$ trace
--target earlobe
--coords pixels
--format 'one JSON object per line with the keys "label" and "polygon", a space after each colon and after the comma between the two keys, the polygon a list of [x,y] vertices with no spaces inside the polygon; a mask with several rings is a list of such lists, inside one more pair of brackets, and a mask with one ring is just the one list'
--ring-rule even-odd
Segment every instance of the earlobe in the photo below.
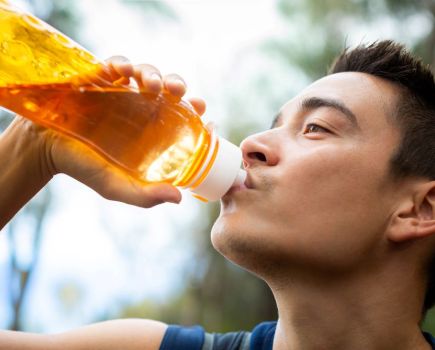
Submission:
{"label": "earlobe", "polygon": [[408,198],[396,211],[392,216],[386,233],[389,240],[399,243],[411,240],[420,239],[435,234],[435,181],[433,182],[426,182],[420,185],[416,193],[412,198]]}

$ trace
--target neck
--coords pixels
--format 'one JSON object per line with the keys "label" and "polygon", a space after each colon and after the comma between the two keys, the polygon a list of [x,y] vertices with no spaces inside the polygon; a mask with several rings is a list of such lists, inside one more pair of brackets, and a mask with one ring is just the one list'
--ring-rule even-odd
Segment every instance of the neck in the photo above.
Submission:
{"label": "neck", "polygon": [[427,350],[431,349],[422,335],[419,325],[421,318],[421,305],[425,287],[417,273],[405,265],[401,270],[396,267],[377,272],[353,273],[351,277],[323,278],[315,278],[305,272],[302,278],[296,278],[297,274],[292,274],[291,285],[280,283],[270,283],[278,306],[279,319],[275,337],[273,350],[346,350],[388,349],[403,350]]}

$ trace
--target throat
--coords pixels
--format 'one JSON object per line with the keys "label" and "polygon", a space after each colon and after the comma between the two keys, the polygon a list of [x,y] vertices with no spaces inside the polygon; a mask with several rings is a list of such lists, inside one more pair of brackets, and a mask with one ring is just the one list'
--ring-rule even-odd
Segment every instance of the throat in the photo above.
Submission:
{"label": "throat", "polygon": [[279,318],[275,335],[273,350],[365,350],[370,349],[421,350],[428,350],[433,349],[424,337],[419,326],[421,315],[415,310],[420,310],[418,298],[406,298],[397,291],[386,293],[384,289],[376,291],[374,287],[357,288],[341,286],[327,286],[310,289],[293,283],[292,288],[273,290],[278,307]]}

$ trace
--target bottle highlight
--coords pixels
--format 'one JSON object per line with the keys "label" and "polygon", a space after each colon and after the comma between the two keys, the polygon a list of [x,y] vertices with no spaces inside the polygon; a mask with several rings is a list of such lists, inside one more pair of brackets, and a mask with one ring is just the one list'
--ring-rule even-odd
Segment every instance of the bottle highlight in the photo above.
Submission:
{"label": "bottle highlight", "polygon": [[195,196],[206,201],[219,200],[236,181],[244,181],[245,173],[240,168],[242,158],[240,149],[206,128],[197,114],[187,102],[174,100],[164,94],[153,96],[142,92],[131,86],[124,86],[110,80],[104,63],[76,43],[41,20],[11,5],[8,1],[0,0],[0,105],[41,125],[55,130],[82,142],[129,175],[148,183],[167,183],[191,190]]}

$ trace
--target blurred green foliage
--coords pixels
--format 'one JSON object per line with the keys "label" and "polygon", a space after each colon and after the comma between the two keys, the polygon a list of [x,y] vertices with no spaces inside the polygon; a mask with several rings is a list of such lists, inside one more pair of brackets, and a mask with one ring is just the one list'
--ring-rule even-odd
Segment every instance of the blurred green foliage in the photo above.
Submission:
{"label": "blurred green foliage", "polygon": [[169,4],[164,1],[154,1],[132,0],[120,0],[123,4],[137,8],[142,14],[148,16],[146,17],[152,16],[156,16],[160,18],[166,18],[170,20],[178,20],[179,18],[176,12]]}
{"label": "blurred green foliage", "polygon": [[[433,65],[435,56],[435,35],[434,26],[435,6],[433,1],[427,0],[355,0],[351,1],[337,0],[318,1],[314,0],[278,0],[278,7],[283,17],[288,22],[288,32],[283,37],[270,40],[265,44],[265,48],[270,50],[288,61],[289,65],[298,67],[312,79],[317,79],[325,74],[334,57],[347,45],[348,37],[355,31],[369,31],[375,29],[379,39],[385,39],[384,24],[391,21],[394,32],[390,38],[406,44],[427,62]],[[416,30],[410,26],[421,25],[423,19],[428,19],[429,26],[426,31],[416,38],[410,35]],[[420,21],[410,22],[414,18],[422,19]],[[293,23],[299,23],[297,28]]]}

